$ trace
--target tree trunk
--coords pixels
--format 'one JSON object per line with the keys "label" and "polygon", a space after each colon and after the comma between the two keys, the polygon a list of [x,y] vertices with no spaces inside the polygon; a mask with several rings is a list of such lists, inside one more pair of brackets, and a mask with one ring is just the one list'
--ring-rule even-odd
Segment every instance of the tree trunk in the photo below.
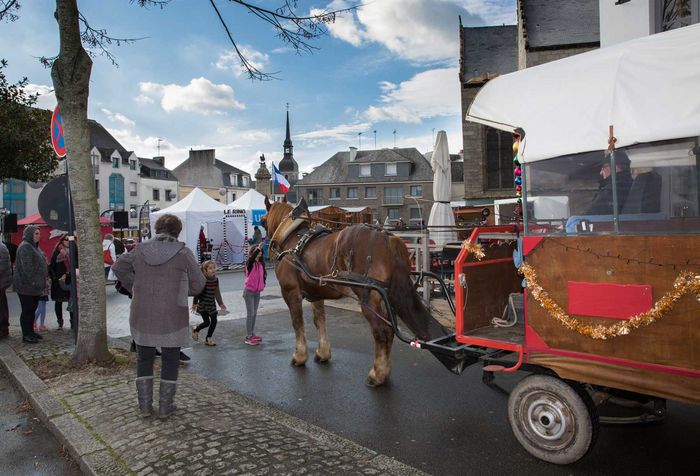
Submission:
{"label": "tree trunk", "polygon": [[79,333],[72,361],[77,364],[93,361],[103,362],[112,359],[107,347],[106,320],[106,300],[98,206],[90,154],[90,133],[87,115],[90,76],[93,63],[81,44],[77,0],[56,0],[56,17],[59,28],[60,42],[59,55],[52,67],[51,73],[56,96],[61,113],[67,151],[68,171],[75,215],[75,226],[79,252],[80,275],[78,279],[79,297]]}

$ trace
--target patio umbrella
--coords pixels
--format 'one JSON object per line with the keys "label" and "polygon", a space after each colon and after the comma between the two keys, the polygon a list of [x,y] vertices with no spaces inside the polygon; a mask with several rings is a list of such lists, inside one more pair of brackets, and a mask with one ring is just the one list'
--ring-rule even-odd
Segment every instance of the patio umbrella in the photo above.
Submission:
{"label": "patio umbrella", "polygon": [[449,242],[457,241],[457,233],[452,229],[441,227],[455,226],[454,216],[450,205],[451,185],[451,170],[447,137],[445,131],[439,131],[436,140],[431,160],[431,165],[434,171],[433,190],[433,195],[435,202],[432,206],[428,222],[428,228],[430,232],[430,238],[434,241],[436,245],[441,246]]}

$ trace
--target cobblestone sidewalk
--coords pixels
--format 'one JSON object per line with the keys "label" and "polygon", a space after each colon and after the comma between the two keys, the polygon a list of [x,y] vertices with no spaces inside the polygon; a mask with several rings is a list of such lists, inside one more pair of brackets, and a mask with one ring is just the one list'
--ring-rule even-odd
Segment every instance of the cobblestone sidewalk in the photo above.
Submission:
{"label": "cobblestone sidewalk", "polygon": [[[40,418],[70,452],[86,474],[113,475],[204,475],[223,474],[288,475],[303,474],[332,475],[360,474],[369,475],[419,475],[420,471],[258,402],[184,369],[180,371],[176,401],[179,410],[169,420],[141,419],[138,414],[133,369],[127,366],[116,371],[91,368],[42,382],[24,363],[46,355],[72,351],[71,333],[54,331],[46,334],[42,345],[24,345],[16,335],[0,341],[0,361],[10,375],[28,396]],[[115,340],[110,345],[124,345]]]}

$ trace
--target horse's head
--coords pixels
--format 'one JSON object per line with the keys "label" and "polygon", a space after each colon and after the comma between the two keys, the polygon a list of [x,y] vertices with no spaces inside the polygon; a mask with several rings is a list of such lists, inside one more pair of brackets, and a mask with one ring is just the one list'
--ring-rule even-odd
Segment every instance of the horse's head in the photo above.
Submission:
{"label": "horse's head", "polygon": [[285,197],[282,202],[270,202],[267,196],[265,198],[265,204],[267,212],[261,219],[261,223],[265,229],[268,237],[272,237],[279,226],[289,214],[293,207],[287,202],[286,197]]}

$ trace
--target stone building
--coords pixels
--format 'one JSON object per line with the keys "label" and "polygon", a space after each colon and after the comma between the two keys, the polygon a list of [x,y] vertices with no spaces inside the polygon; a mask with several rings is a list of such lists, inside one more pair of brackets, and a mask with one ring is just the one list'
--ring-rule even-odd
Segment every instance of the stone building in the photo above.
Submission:
{"label": "stone building", "polygon": [[382,222],[387,216],[393,221],[403,218],[406,223],[419,223],[421,219],[427,223],[433,197],[432,191],[433,173],[430,164],[416,148],[399,148],[359,151],[354,147],[350,147],[349,151],[338,152],[299,181],[296,186],[299,197],[304,197],[309,206],[330,205],[341,207],[368,207],[372,209],[373,218]]}
{"label": "stone building", "polygon": [[[463,119],[480,89],[491,79],[499,75],[581,53],[599,47],[599,23],[598,0],[563,0],[555,2],[544,0],[517,0],[518,25],[479,27],[460,27],[460,73],[462,112]],[[464,196],[466,202],[476,206],[491,204],[494,199],[514,197],[511,134],[488,127],[463,120]]]}
{"label": "stone building", "polygon": [[170,170],[165,167],[165,157],[161,156],[156,156],[151,159],[143,158],[139,158],[141,175],[140,194],[142,199],[149,202],[150,210],[166,208],[176,202],[180,197],[178,197],[178,180]]}
{"label": "stone building", "polygon": [[197,187],[216,200],[226,204],[231,203],[252,187],[252,183],[250,174],[217,159],[214,149],[204,149],[202,150],[190,150],[188,159],[174,169],[173,174],[179,179],[178,196],[184,197]]}
{"label": "stone building", "polygon": [[260,162],[259,167],[255,174],[255,190],[264,195],[270,197],[271,195],[271,174],[266,165],[265,160],[264,154],[260,156]]}

